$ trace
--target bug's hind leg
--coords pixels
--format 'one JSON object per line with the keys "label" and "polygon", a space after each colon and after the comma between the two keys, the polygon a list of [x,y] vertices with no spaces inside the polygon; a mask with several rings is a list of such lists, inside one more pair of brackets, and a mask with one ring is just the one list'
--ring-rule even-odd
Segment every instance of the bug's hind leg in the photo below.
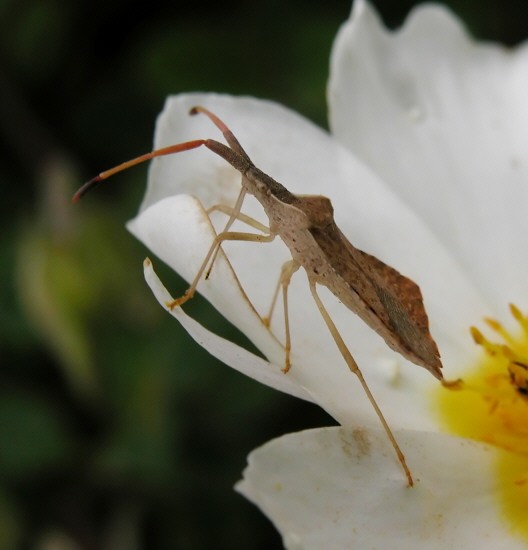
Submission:
{"label": "bug's hind leg", "polygon": [[310,290],[320,312],[338,348],[350,369],[358,378],[384,429],[395,451],[407,478],[408,486],[413,486],[413,480],[412,475],[407,465],[404,455],[399,446],[375,399],[370,390],[357,364],[342,338],[338,330],[318,295],[316,289],[316,282],[310,281]]}

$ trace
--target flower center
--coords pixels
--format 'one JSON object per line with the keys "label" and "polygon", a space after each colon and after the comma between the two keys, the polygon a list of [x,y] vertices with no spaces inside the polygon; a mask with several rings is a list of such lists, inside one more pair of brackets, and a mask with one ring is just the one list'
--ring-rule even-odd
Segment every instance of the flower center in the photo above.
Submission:
{"label": "flower center", "polygon": [[481,359],[465,376],[460,390],[450,391],[443,390],[437,394],[442,423],[451,431],[461,436],[485,442],[510,452],[500,453],[496,465],[496,476],[502,511],[514,530],[528,538],[528,445],[528,316],[524,316],[516,306],[510,305],[510,311],[522,330],[514,335],[493,319],[485,319],[495,336],[492,340],[488,339],[475,327],[470,327],[474,341],[483,349]]}

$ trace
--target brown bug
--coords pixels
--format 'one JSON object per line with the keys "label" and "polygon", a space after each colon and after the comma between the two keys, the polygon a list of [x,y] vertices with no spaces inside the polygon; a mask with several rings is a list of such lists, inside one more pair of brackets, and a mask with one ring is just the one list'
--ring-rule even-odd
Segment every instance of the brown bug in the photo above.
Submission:
{"label": "brown bug", "polygon": [[[218,205],[209,210],[219,210],[230,216],[227,224],[214,240],[198,272],[185,294],[169,304],[170,308],[181,306],[192,297],[202,276],[208,277],[222,242],[229,240],[260,242],[271,242],[278,235],[290,250],[292,259],[284,264],[269,314],[263,321],[268,327],[279,291],[282,287],[285,323],[285,374],[291,368],[290,359],[291,346],[288,316],[288,288],[292,276],[302,266],[308,277],[310,291],[325,322],[348,367],[358,378],[381,422],[404,470],[409,486],[413,486],[413,479],[402,452],[392,433],[359,368],[318,295],[316,285],[326,286],[335,296],[383,338],[389,347],[411,361],[425,368],[444,383],[438,347],[430,334],[420,289],[415,283],[376,258],[354,247],[337,227],[333,215],[333,208],[329,199],[318,195],[296,195],[256,167],[228,127],[215,115],[203,107],[194,107],[189,114],[204,113],[223,134],[228,145],[209,139],[192,140],[159,149],[126,162],[100,174],[81,187],[71,199],[76,201],[103,180],[134,165],[156,157],[186,151],[204,146],[223,158],[242,174],[242,188],[234,206]],[[240,211],[247,193],[255,196],[262,206],[269,220],[269,228]],[[233,232],[229,230],[236,219],[260,231],[260,233]]]}

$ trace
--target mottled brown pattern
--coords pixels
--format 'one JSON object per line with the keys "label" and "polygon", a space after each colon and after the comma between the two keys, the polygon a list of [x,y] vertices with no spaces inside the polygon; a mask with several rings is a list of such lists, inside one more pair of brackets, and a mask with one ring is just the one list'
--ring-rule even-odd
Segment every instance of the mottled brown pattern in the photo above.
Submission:
{"label": "mottled brown pattern", "polygon": [[314,228],[310,232],[330,263],[337,279],[331,286],[320,280],[346,305],[382,336],[390,347],[415,363],[425,367],[438,378],[442,379],[440,358],[437,346],[430,334],[427,314],[424,307],[420,288],[415,283],[375,257],[356,248],[349,242],[333,221],[329,226],[323,229]]}

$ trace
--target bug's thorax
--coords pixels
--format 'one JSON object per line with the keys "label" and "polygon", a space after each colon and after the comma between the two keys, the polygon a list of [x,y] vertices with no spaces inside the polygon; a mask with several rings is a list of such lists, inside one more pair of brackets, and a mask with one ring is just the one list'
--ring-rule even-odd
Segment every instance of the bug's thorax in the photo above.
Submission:
{"label": "bug's thorax", "polygon": [[310,277],[317,280],[322,272],[332,271],[324,252],[316,243],[312,234],[312,229],[323,228],[333,223],[333,210],[330,200],[326,197],[314,195],[296,195],[290,192],[283,186],[256,168],[252,166],[243,177],[243,184],[248,193],[253,194],[262,205],[269,220],[269,225],[271,233],[280,237],[289,249],[294,260],[305,269]]}

